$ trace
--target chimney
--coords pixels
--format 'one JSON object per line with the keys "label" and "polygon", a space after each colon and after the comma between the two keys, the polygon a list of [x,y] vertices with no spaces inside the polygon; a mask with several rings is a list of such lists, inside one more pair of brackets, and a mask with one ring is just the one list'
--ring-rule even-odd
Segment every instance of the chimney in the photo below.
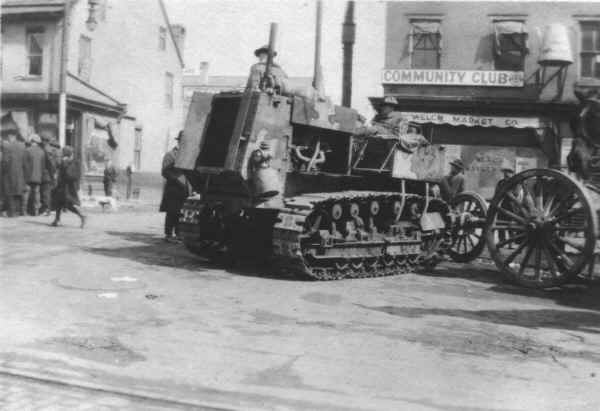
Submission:
{"label": "chimney", "polygon": [[208,75],[209,67],[210,65],[208,61],[202,61],[200,64],[199,71],[200,83],[203,84],[208,84]]}
{"label": "chimney", "polygon": [[184,51],[186,32],[184,25],[180,25],[176,24],[178,25],[171,25],[171,28],[175,42],[182,56],[184,55]]}

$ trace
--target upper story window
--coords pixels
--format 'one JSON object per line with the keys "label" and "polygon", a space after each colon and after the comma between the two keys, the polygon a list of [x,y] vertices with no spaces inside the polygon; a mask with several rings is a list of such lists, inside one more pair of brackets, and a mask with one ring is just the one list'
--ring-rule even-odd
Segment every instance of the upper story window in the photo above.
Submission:
{"label": "upper story window", "polygon": [[79,50],[78,73],[79,77],[86,81],[90,80],[92,65],[92,39],[84,35],[81,35],[79,41]]}
{"label": "upper story window", "polygon": [[27,74],[31,76],[42,76],[43,60],[43,49],[45,29],[42,27],[30,27],[26,29],[27,64]]}
{"label": "upper story window", "polygon": [[528,33],[525,30],[524,21],[509,20],[501,20],[499,21],[494,21],[495,36],[494,47],[494,61],[496,70],[520,71],[524,70],[525,57],[528,53],[527,42]]}
{"label": "upper story window", "polygon": [[161,26],[160,28],[159,26],[159,50],[166,50],[166,45],[167,35],[166,28]]}
{"label": "upper story window", "polygon": [[410,20],[411,27],[410,40],[409,44],[411,57],[411,68],[436,69],[440,69],[441,42],[440,20]]}
{"label": "upper story window", "polygon": [[167,72],[165,75],[165,104],[168,109],[172,109],[173,107],[173,99],[174,81],[174,77],[172,73]]}
{"label": "upper story window", "polygon": [[593,78],[600,79],[600,21],[586,21],[581,23],[581,30],[580,75],[584,78]]}

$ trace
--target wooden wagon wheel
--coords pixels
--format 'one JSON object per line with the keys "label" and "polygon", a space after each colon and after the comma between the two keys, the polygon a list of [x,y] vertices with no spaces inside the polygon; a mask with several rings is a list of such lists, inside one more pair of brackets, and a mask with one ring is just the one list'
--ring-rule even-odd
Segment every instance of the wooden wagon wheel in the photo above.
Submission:
{"label": "wooden wagon wheel", "polygon": [[450,207],[453,211],[456,218],[454,225],[451,232],[452,242],[447,252],[451,259],[456,262],[465,263],[469,262],[480,256],[485,247],[484,234],[484,228],[488,209],[486,201],[477,193],[469,192],[463,192],[454,197],[450,203]]}
{"label": "wooden wagon wheel", "polygon": [[527,287],[544,288],[561,285],[578,275],[592,260],[595,246],[597,229],[597,216],[585,188],[578,182],[566,174],[550,169],[533,169],[518,174],[510,179],[495,196],[490,206],[485,229],[486,239],[491,256],[500,270],[512,280]]}

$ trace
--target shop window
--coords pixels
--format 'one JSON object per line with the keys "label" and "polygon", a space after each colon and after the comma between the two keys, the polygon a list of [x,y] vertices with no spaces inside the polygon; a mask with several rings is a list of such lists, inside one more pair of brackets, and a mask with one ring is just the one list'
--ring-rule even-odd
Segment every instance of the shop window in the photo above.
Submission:
{"label": "shop window", "polygon": [[495,70],[524,71],[524,66],[525,58],[528,52],[527,45],[527,39],[528,35],[524,28],[524,21],[494,21],[495,33],[494,52]]}
{"label": "shop window", "polygon": [[587,21],[585,22],[581,22],[581,30],[580,75],[584,78],[591,78],[600,79],[600,21]]}
{"label": "shop window", "polygon": [[31,27],[26,30],[27,63],[28,69],[28,75],[33,76],[42,76],[43,60],[43,47],[45,31],[43,27]]}
{"label": "shop window", "polygon": [[411,20],[410,46],[411,64],[411,68],[418,69],[440,69],[441,43],[440,20]]}
{"label": "shop window", "polygon": [[173,108],[173,95],[174,81],[174,77],[172,73],[167,72],[165,75],[165,102],[166,108],[171,109]]}
{"label": "shop window", "polygon": [[159,50],[166,50],[166,45],[167,35],[166,28],[161,26],[160,28],[159,26]]}
{"label": "shop window", "polygon": [[90,81],[92,62],[92,39],[84,35],[81,35],[79,41],[79,50],[78,73],[79,77],[85,81]]}
{"label": "shop window", "polygon": [[142,127],[139,126],[135,128],[134,154],[133,164],[134,170],[140,171],[141,167],[141,160],[142,144],[142,140],[143,132]]}

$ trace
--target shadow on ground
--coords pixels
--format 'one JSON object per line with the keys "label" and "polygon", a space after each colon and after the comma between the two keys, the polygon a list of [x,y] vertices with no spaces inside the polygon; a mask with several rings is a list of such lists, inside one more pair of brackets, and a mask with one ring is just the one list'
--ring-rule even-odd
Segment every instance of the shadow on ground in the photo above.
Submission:
{"label": "shadow on ground", "polygon": [[486,290],[496,293],[509,294],[514,296],[538,298],[553,301],[558,304],[569,307],[600,311],[600,285],[598,281],[588,282],[577,280],[573,283],[554,288],[542,290],[527,288],[514,284],[507,280],[495,266],[491,265],[486,266],[466,264],[447,263],[430,272],[422,272],[418,274],[432,277],[459,278],[490,285]]}
{"label": "shadow on ground", "polygon": [[600,313],[585,311],[571,311],[551,309],[527,310],[473,310],[432,308],[385,306],[370,306],[358,305],[363,308],[405,318],[420,318],[426,316],[444,316],[497,324],[518,326],[529,328],[551,328],[600,334]]}
{"label": "shadow on ground", "polygon": [[118,237],[122,240],[138,243],[138,245],[105,247],[81,247],[82,251],[98,254],[108,257],[121,258],[126,258],[142,264],[182,269],[193,271],[223,270],[225,273],[238,276],[255,277],[269,279],[289,281],[306,281],[310,279],[288,274],[280,274],[272,271],[267,264],[254,264],[237,261],[223,257],[214,262],[209,261],[193,254],[186,249],[184,245],[165,242],[161,237],[148,233],[111,231],[106,231],[109,235]]}

